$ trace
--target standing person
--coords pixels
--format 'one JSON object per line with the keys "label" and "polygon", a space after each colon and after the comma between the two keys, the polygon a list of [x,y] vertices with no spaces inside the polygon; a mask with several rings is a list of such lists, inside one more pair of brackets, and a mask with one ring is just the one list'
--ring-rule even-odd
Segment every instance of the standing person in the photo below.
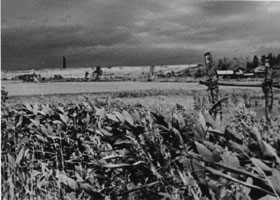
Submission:
{"label": "standing person", "polygon": [[270,123],[270,119],[272,111],[273,103],[273,93],[272,89],[273,79],[272,71],[271,67],[269,63],[269,59],[266,59],[265,62],[265,75],[264,80],[262,84],[262,89],[264,93],[265,97],[265,113],[267,122]]}
{"label": "standing person", "polygon": [[[219,101],[219,96],[218,79],[217,70],[213,64],[213,60],[210,52],[208,52],[204,54],[204,55],[206,67],[206,71],[208,79],[207,78],[206,84],[208,87],[208,91],[210,91],[210,101],[212,105]],[[218,113],[222,112],[221,111],[221,105],[219,105],[213,114],[214,118],[216,118]]]}

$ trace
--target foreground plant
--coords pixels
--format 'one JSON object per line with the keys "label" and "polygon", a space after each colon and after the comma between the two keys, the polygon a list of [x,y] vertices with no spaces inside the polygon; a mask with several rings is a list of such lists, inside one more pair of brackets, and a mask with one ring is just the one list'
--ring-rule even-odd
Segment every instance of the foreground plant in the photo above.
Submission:
{"label": "foreground plant", "polygon": [[93,102],[86,101],[82,104],[54,105],[25,104],[9,110],[1,120],[2,126],[2,199],[9,199],[257,199],[263,196],[268,195],[278,198],[280,181],[279,160],[279,154],[276,150],[279,146],[279,126],[266,127],[256,122],[240,109],[236,112],[235,123],[231,126],[227,126],[222,132],[220,125],[216,124],[207,110],[197,114],[188,114],[180,105],[169,111],[163,111],[158,108],[150,109],[141,105],[126,105],[121,103]]}

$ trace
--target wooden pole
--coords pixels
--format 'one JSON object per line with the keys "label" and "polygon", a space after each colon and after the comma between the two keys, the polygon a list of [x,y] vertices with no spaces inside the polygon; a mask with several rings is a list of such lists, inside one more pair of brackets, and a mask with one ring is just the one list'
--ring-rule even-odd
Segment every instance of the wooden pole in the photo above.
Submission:
{"label": "wooden pole", "polygon": [[273,83],[273,79],[272,70],[269,61],[269,59],[266,59],[265,62],[265,75],[264,80],[262,85],[263,93],[264,91],[265,101],[265,114],[267,123],[270,123],[271,121],[271,116],[273,104],[273,93],[272,89]]}
{"label": "wooden pole", "polygon": [[66,59],[63,55],[63,68],[66,68]]}
{"label": "wooden pole", "polygon": [[[206,52],[204,55],[206,70],[207,79],[206,84],[208,86],[208,90],[210,93],[210,101],[212,105],[219,101],[219,93],[218,80],[217,71],[214,65],[213,66],[213,61],[212,56],[210,52]],[[218,114],[220,114],[220,118],[222,114],[221,111],[221,105],[219,105],[216,107],[218,108],[213,111],[213,116],[216,120]]]}
{"label": "wooden pole", "polygon": [[209,79],[209,71],[212,66],[213,66],[213,62],[211,53],[209,52],[208,52],[204,54],[205,63],[206,69],[206,73]]}

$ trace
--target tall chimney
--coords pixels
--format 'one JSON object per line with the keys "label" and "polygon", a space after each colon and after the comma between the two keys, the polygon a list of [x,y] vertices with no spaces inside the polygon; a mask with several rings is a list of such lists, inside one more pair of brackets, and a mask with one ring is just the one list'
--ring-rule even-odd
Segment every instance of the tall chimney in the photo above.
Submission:
{"label": "tall chimney", "polygon": [[66,68],[66,59],[63,55],[63,68]]}

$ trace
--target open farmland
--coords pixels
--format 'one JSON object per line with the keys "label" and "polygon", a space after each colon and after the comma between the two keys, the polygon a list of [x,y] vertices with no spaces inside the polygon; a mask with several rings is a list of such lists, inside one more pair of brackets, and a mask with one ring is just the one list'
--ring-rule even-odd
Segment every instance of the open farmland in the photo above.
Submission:
{"label": "open farmland", "polygon": [[10,96],[41,95],[41,94],[45,95],[52,94],[64,94],[99,93],[106,93],[126,91],[133,91],[142,90],[157,89],[161,90],[170,89],[199,90],[205,89],[205,87],[196,83],[172,83],[164,82],[166,83],[146,82],[59,82],[37,83],[21,83],[15,82],[3,81],[2,86],[8,91]]}
{"label": "open farmland", "polygon": [[[58,82],[36,83],[27,83],[7,81],[2,81],[1,83],[4,88],[9,92],[9,96],[23,96],[38,95],[61,94],[71,94],[94,93],[108,93],[126,91],[136,91],[156,89],[157,90],[205,90],[206,87],[197,83],[171,82]],[[222,86],[219,88],[227,90],[233,89],[239,87],[224,87]],[[250,90],[255,91],[261,92],[261,88],[250,88]]]}

